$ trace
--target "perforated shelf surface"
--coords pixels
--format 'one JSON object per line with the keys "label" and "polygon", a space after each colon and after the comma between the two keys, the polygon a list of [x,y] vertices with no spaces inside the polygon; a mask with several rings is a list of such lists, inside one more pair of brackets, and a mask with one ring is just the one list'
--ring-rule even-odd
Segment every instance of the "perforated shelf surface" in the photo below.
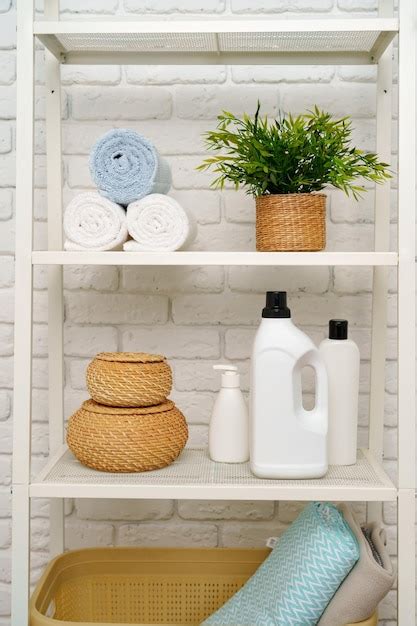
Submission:
{"label": "perforated shelf surface", "polygon": [[258,56],[261,63],[263,54],[280,56],[296,55],[334,55],[334,62],[348,62],[348,56],[352,57],[351,62],[368,63],[376,62],[398,31],[398,22],[394,19],[379,19],[311,20],[263,19],[235,19],[223,18],[155,20],[100,22],[85,21],[35,22],[35,33],[45,46],[67,63],[101,62],[99,56],[105,56],[108,63],[111,55],[115,54],[115,63],[122,54],[125,62],[140,63],[140,54],[146,62],[153,54],[157,63],[159,54],[165,63],[192,63],[245,62],[245,56]]}
{"label": "perforated shelf surface", "polygon": [[384,472],[375,462],[368,451],[358,451],[358,464],[351,466],[331,466],[325,478],[309,480],[276,480],[258,479],[251,472],[248,463],[238,464],[222,464],[211,462],[206,449],[185,449],[175,463],[161,470],[134,474],[114,474],[95,471],[81,465],[66,448],[49,463],[40,476],[31,484],[31,496],[54,497],[151,498],[225,499],[290,500],[330,499],[335,500],[391,500],[396,498],[396,489]]}

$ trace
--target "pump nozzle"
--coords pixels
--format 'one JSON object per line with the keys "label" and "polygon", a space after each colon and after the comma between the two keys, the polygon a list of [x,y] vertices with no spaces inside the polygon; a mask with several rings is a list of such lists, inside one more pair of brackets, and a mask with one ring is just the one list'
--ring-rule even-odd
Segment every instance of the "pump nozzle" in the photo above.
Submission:
{"label": "pump nozzle", "polygon": [[213,370],[223,371],[222,378],[222,387],[233,388],[240,386],[240,375],[236,372],[238,372],[237,366],[231,365],[224,365],[218,364],[220,365],[213,365]]}

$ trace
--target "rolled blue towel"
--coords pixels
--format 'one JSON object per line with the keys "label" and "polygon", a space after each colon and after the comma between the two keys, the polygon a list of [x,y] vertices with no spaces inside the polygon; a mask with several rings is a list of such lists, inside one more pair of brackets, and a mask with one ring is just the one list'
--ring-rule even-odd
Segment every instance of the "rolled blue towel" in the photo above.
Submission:
{"label": "rolled blue towel", "polygon": [[205,626],[316,626],[323,612],[331,599],[359,558],[359,546],[355,536],[340,512],[333,505],[326,503],[312,503],[306,507],[296,520],[279,539],[272,552],[245,585],[222,607],[202,623]]}
{"label": "rolled blue towel", "polygon": [[151,142],[134,131],[127,129],[112,129],[99,139],[93,148],[90,157],[90,170],[92,178],[101,195],[121,205],[127,205],[151,193],[167,194],[171,185],[171,175],[169,165],[159,154]]}

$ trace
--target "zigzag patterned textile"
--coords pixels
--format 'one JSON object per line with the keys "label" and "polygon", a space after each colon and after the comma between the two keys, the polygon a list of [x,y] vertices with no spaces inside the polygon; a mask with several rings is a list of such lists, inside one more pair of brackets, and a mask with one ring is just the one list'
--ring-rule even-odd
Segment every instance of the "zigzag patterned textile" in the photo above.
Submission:
{"label": "zigzag patterned textile", "polygon": [[203,622],[203,626],[316,626],[324,610],[340,585],[359,558],[359,548],[355,536],[337,508],[327,503],[310,503],[303,511],[296,520],[281,537],[269,556],[242,588],[219,610]]}

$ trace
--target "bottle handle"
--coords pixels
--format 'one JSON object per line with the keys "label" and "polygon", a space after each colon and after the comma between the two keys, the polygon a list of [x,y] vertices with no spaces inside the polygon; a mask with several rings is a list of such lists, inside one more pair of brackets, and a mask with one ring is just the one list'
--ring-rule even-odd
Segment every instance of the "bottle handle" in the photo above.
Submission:
{"label": "bottle handle", "polygon": [[[300,401],[299,411],[306,423],[311,429],[322,434],[326,435],[328,428],[328,391],[327,372],[324,364],[321,358],[314,350],[305,354],[299,362],[299,376],[301,376],[301,371],[303,367],[309,366],[313,368],[315,372],[316,383],[315,396],[315,407],[311,410],[306,410]],[[301,381],[300,383],[300,393],[301,391]]]}

